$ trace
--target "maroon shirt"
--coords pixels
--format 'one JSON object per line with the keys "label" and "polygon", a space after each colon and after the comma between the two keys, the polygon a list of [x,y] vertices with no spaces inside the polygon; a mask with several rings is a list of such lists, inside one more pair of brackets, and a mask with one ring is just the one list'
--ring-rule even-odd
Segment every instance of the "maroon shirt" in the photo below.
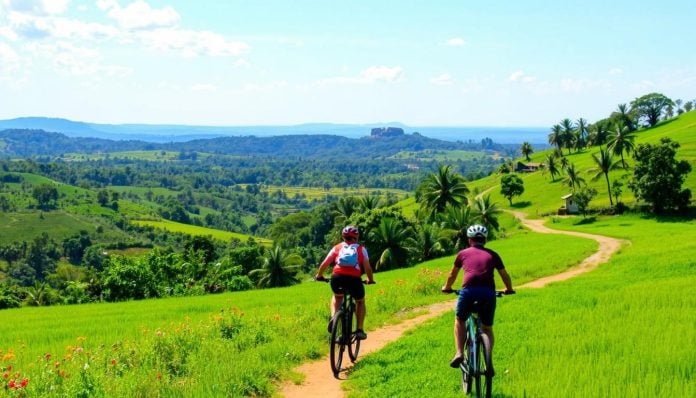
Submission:
{"label": "maroon shirt", "polygon": [[500,256],[495,252],[482,246],[472,246],[459,252],[453,266],[464,269],[463,287],[483,287],[495,289],[495,284],[493,272],[494,269],[504,269],[504,265]]}

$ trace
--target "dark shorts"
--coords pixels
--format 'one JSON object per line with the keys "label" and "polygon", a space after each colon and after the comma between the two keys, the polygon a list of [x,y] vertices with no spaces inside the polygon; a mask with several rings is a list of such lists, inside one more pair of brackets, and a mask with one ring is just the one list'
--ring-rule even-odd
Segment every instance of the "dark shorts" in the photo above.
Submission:
{"label": "dark shorts", "polygon": [[492,326],[493,324],[496,305],[496,294],[494,289],[478,287],[468,287],[460,289],[456,309],[456,317],[462,320],[467,320],[473,309],[473,303],[477,300],[479,304],[478,309],[479,316],[483,325],[488,326]]}
{"label": "dark shorts", "polygon": [[344,292],[348,292],[352,295],[355,300],[362,300],[365,296],[365,290],[364,285],[361,278],[357,277],[342,275],[332,275],[330,282],[332,290],[335,294],[345,294]]}

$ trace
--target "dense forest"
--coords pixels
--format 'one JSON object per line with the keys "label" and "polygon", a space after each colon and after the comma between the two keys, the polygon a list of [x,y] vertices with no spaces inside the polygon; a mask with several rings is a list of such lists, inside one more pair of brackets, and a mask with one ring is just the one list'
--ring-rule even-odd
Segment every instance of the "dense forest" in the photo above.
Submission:
{"label": "dense forest", "polygon": [[[517,151],[516,146],[495,144],[490,138],[477,143],[440,141],[414,134],[395,137],[366,137],[359,139],[331,136],[230,137],[166,143],[78,138],[37,130],[15,130],[0,131],[0,197],[0,216],[7,226],[0,237],[0,307],[122,300],[247,289],[259,286],[291,284],[298,276],[297,271],[308,271],[318,263],[343,223],[352,222],[363,226],[367,243],[375,252],[403,237],[388,235],[413,230],[413,225],[393,203],[414,195],[425,177],[437,171],[445,154],[460,154],[448,162],[447,176],[472,180],[490,174]],[[176,232],[146,224],[155,220],[234,233],[242,236],[223,240],[207,234]],[[406,247],[394,251],[394,263],[382,262],[381,269],[410,263],[425,257]],[[387,235],[368,239],[373,231]],[[397,220],[382,226],[382,219]],[[301,191],[288,194],[290,188]]]}

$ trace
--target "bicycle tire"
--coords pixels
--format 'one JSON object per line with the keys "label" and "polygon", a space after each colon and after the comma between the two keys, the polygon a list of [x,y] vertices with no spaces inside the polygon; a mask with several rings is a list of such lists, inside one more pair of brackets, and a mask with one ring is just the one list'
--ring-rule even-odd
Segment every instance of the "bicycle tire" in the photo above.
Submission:
{"label": "bicycle tire", "polygon": [[346,321],[347,329],[349,333],[348,353],[350,358],[352,362],[356,361],[359,353],[361,340],[358,339],[355,332],[357,328],[357,319],[353,311],[349,311]]}
{"label": "bicycle tire", "polygon": [[470,371],[471,367],[470,359],[471,355],[470,339],[467,336],[464,346],[464,357],[462,363],[460,364],[461,376],[461,383],[464,394],[470,394],[472,389],[472,376]]}
{"label": "bicycle tire", "polygon": [[336,313],[335,320],[332,325],[330,351],[330,358],[331,368],[335,377],[337,377],[341,369],[342,359],[345,348],[344,331],[345,330],[344,323],[344,314],[340,311]]}
{"label": "bicycle tire", "polygon": [[477,337],[477,342],[478,346],[477,353],[477,372],[473,375],[476,393],[477,398],[491,398],[492,390],[492,373],[489,371],[493,369],[492,363],[491,346],[489,338],[485,333],[480,333]]}

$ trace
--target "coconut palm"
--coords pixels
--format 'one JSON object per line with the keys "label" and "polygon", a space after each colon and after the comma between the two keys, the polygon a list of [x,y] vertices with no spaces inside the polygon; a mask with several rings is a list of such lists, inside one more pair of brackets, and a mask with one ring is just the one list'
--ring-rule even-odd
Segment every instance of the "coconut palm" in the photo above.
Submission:
{"label": "coconut palm", "polygon": [[444,248],[446,245],[443,241],[440,228],[432,224],[423,224],[416,230],[415,247],[418,253],[419,260],[424,261],[438,257],[445,252]]}
{"label": "coconut palm", "polygon": [[419,188],[421,192],[421,204],[433,215],[440,213],[445,209],[447,205],[459,206],[468,204],[467,194],[470,192],[462,176],[452,171],[449,166],[439,165],[437,173],[428,174]]}
{"label": "coconut palm", "polygon": [[525,157],[527,161],[531,161],[529,155],[533,153],[534,151],[532,145],[528,142],[526,141],[522,143],[520,150],[521,152]]}
{"label": "coconut palm", "polygon": [[555,176],[561,173],[556,162],[556,155],[552,154],[546,156],[546,158],[544,162],[544,166],[545,170],[548,170],[552,177],[552,181],[555,181]]}
{"label": "coconut palm", "polygon": [[340,225],[345,223],[357,209],[358,205],[356,198],[352,196],[342,197],[337,201],[333,203],[332,213],[334,217],[335,222]]}
{"label": "coconut palm", "polygon": [[586,182],[579,174],[575,167],[575,165],[571,163],[565,168],[566,176],[564,179],[564,183],[569,187],[575,192],[576,187],[579,187]]}
{"label": "coconut palm", "polygon": [[378,255],[378,259],[375,265],[375,270],[387,270],[406,266],[411,252],[415,249],[416,243],[412,236],[412,232],[411,228],[406,228],[398,221],[392,218],[382,218],[378,227],[370,232],[370,240],[376,247]]}
{"label": "coconut palm", "polygon": [[358,198],[358,205],[361,211],[366,211],[373,210],[380,207],[381,201],[381,197],[374,195],[370,195],[368,194]]}
{"label": "coconut palm", "polygon": [[636,124],[634,114],[635,113],[630,110],[628,105],[624,103],[617,106],[617,110],[612,115],[630,131],[636,131]]}
{"label": "coconut palm", "polygon": [[478,196],[473,203],[474,211],[477,219],[486,226],[487,226],[489,230],[495,231],[499,230],[499,222],[497,216],[502,210],[497,203],[491,201],[490,195]]}
{"label": "coconut palm", "polygon": [[599,122],[591,126],[591,131],[589,139],[589,143],[592,145],[601,145],[605,144],[608,137],[609,132],[608,127],[608,123],[604,122]]}
{"label": "coconut palm", "polygon": [[591,172],[595,172],[595,174],[592,178],[592,181],[596,181],[603,175],[605,178],[611,206],[613,207],[613,203],[611,191],[611,187],[608,175],[611,170],[621,168],[621,165],[618,161],[613,163],[613,155],[610,151],[600,148],[599,154],[592,154],[592,157],[596,166],[588,170]]}
{"label": "coconut palm", "polygon": [[576,122],[576,126],[575,143],[576,150],[581,150],[586,146],[588,142],[589,132],[588,127],[587,120],[583,118],[579,118]]}
{"label": "coconut palm", "polygon": [[635,141],[635,132],[630,130],[625,126],[620,123],[615,126],[614,130],[609,133],[607,144],[610,151],[616,155],[620,155],[621,159],[622,167],[626,169],[626,164],[623,156],[624,152],[629,153],[635,149],[634,139]]}
{"label": "coconut palm", "polygon": [[443,228],[444,232],[450,235],[456,249],[459,250],[465,248],[467,244],[467,238],[466,234],[467,228],[475,222],[476,216],[470,206],[448,206],[445,212],[441,216],[441,227]]}
{"label": "coconut palm", "polygon": [[280,287],[293,285],[299,282],[297,275],[298,270],[304,261],[297,253],[289,253],[285,251],[278,246],[274,246],[268,253],[267,257],[265,257],[261,268],[250,271],[249,276],[258,277],[257,287]]}
{"label": "coconut palm", "polygon": [[562,148],[563,144],[563,140],[562,133],[563,131],[562,127],[558,124],[554,124],[551,129],[551,133],[548,136],[548,140],[549,144],[554,146],[558,149],[560,150]]}
{"label": "coconut palm", "polygon": [[562,134],[561,135],[563,144],[568,150],[568,154],[570,154],[570,149],[574,146],[575,138],[575,132],[574,134],[575,129],[573,123],[570,119],[566,118],[561,121]]}

